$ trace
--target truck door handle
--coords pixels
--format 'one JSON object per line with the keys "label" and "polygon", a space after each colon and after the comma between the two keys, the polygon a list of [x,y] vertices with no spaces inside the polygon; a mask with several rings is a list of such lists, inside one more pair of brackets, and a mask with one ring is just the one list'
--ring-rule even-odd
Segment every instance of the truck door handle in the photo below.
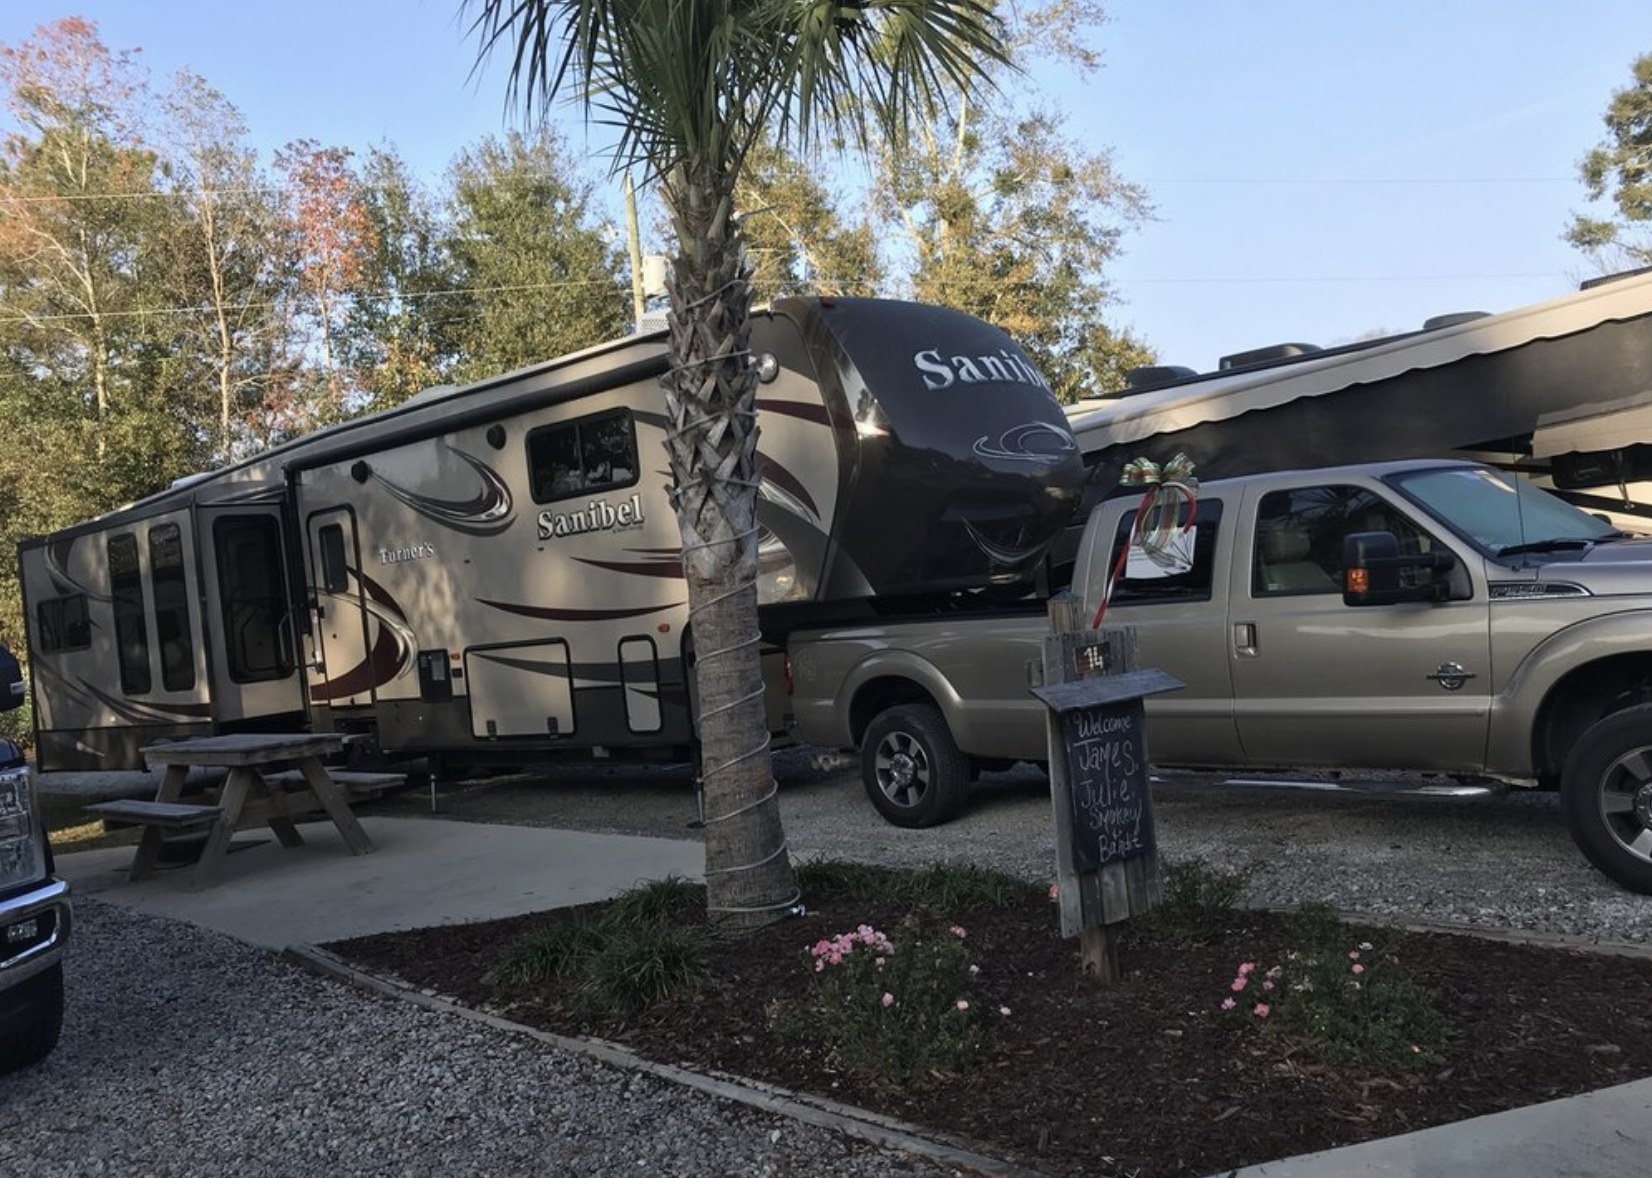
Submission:
{"label": "truck door handle", "polygon": [[1246,657],[1255,657],[1257,653],[1256,628],[1255,624],[1250,622],[1240,622],[1233,625],[1233,641],[1236,654]]}

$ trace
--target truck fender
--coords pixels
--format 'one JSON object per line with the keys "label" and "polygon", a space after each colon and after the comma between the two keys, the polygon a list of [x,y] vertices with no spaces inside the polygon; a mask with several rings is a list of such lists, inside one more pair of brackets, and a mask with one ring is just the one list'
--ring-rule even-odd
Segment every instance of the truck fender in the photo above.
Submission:
{"label": "truck fender", "polygon": [[870,654],[855,664],[844,677],[835,701],[836,714],[842,718],[845,747],[858,747],[866,725],[874,712],[855,721],[855,702],[863,690],[879,681],[904,680],[922,690],[939,708],[950,729],[955,726],[961,700],[948,678],[926,659],[912,652],[903,650],[882,650]]}
{"label": "truck fender", "polygon": [[1628,656],[1645,656],[1652,667],[1652,610],[1640,609],[1591,618],[1563,628],[1544,638],[1524,656],[1492,703],[1488,747],[1488,771],[1525,776],[1534,776],[1542,767],[1534,764],[1542,712],[1558,684],[1571,674],[1589,666]]}

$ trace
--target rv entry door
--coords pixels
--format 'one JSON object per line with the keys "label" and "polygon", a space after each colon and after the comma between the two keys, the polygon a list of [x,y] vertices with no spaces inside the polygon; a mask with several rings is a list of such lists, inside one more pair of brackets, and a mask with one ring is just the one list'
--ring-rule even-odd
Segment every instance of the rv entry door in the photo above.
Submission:
{"label": "rv entry door", "polygon": [[244,721],[301,722],[305,707],[295,653],[294,619],[279,505],[247,505],[230,508],[202,508],[199,513],[204,552],[203,564],[208,604],[203,612],[210,643],[210,670],[218,722]]}
{"label": "rv entry door", "polygon": [[345,507],[312,513],[307,522],[310,578],[310,600],[313,613],[312,640],[315,644],[311,682],[311,698],[316,704],[333,707],[370,706],[374,701],[374,677],[371,666],[365,585],[353,513]]}

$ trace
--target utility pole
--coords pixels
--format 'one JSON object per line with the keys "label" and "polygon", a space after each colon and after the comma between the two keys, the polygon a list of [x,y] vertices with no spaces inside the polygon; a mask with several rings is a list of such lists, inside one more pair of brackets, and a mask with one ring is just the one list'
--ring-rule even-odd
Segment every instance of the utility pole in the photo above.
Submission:
{"label": "utility pole", "polygon": [[645,310],[644,280],[642,270],[643,263],[635,191],[631,173],[628,168],[624,175],[624,192],[628,247],[630,263],[633,306],[633,323],[640,326]]}

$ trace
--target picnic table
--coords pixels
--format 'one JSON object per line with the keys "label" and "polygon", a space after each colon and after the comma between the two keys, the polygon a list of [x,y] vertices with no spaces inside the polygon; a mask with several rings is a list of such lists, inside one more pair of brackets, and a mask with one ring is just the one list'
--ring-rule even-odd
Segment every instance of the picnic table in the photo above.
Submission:
{"label": "picnic table", "polygon": [[[143,825],[143,833],[128,877],[136,881],[156,869],[167,831],[206,830],[206,840],[191,880],[197,888],[216,882],[236,831],[266,825],[284,848],[304,845],[294,820],[322,813],[336,826],[352,856],[372,851],[371,841],[352,812],[347,791],[337,778],[348,776],[360,780],[374,775],[330,773],[323,759],[342,751],[345,739],[337,734],[227,734],[145,746],[141,751],[150,767],[166,767],[154,800],[112,801],[86,808],[108,819]],[[228,773],[215,799],[188,800],[183,791],[191,766],[223,767]],[[400,775],[379,775],[398,780]]]}

